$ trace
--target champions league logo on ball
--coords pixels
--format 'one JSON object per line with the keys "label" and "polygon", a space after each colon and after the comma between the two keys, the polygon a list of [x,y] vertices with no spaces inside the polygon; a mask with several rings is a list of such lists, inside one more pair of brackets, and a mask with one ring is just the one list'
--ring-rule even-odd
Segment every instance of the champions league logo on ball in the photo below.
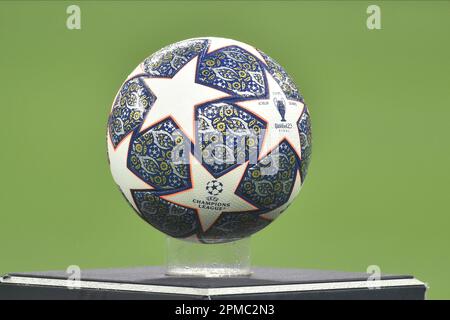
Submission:
{"label": "champions league logo on ball", "polygon": [[221,198],[219,196],[223,191],[223,184],[216,180],[212,180],[206,184],[206,189],[207,193],[211,196],[207,196],[205,200],[194,199],[193,202],[201,209],[205,209],[219,211],[221,212],[223,210],[230,207],[231,204],[227,202],[220,202]]}
{"label": "champions league logo on ball", "polygon": [[218,180],[214,180],[207,183],[206,189],[209,194],[213,196],[216,196],[220,194],[223,190],[223,185],[222,183],[217,181]]}
{"label": "champions league logo on ball", "polygon": [[306,177],[311,153],[311,134],[309,113],[302,96],[292,80],[280,65],[260,50],[238,41],[219,38],[197,38],[183,41],[167,46],[146,59],[128,76],[114,99],[108,122],[108,154],[113,177],[127,200],[138,214],[151,225],[172,237],[204,243],[221,243],[245,238],[262,229],[278,217],[296,197]]}

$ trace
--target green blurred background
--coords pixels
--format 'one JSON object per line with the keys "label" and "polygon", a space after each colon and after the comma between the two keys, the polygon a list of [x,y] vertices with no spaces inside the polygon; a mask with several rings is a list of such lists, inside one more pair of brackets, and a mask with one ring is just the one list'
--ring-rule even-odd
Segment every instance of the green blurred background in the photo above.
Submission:
{"label": "green blurred background", "polygon": [[[107,163],[105,137],[107,116],[114,96],[125,77],[148,55],[167,44],[187,38],[207,35],[233,38],[255,45],[280,62],[295,79],[309,103],[313,123],[313,156],[308,178],[298,199],[280,219],[254,237],[252,243],[254,265],[365,271],[369,265],[378,265],[383,273],[411,273],[431,286],[427,298],[450,298],[449,170],[450,64],[450,2],[415,1],[373,2],[346,1],[178,2],[84,1],[74,2],[0,1],[0,82],[2,151],[0,157],[0,273],[60,269],[75,264],[85,268],[154,265],[164,263],[165,237],[137,217],[122,197],[112,180]],[[382,30],[368,30],[366,7],[377,3],[382,9]],[[71,3],[81,6],[81,30],[68,30],[66,9]]]}

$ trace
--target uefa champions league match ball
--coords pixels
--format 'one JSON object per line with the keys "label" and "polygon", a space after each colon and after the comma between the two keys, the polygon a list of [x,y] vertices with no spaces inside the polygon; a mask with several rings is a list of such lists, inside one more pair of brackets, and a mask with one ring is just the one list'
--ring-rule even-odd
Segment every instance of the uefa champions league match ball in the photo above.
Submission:
{"label": "uefa champions league match ball", "polygon": [[184,40],[167,46],[148,57],[127,77],[114,99],[108,121],[107,141],[109,162],[113,177],[125,198],[143,220],[162,232],[174,238],[204,243],[221,243],[242,239],[266,227],[284,211],[298,194],[306,177],[311,154],[311,129],[309,112],[303,97],[287,72],[274,60],[260,50],[241,42],[229,39],[211,37]]}

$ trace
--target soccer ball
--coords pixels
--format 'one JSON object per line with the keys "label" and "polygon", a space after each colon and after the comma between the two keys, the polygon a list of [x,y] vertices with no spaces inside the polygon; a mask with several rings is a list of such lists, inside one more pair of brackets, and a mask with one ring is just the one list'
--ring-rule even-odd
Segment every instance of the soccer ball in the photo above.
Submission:
{"label": "soccer ball", "polygon": [[311,134],[309,113],[302,96],[293,81],[280,65],[260,50],[242,42],[220,38],[194,38],[169,45],[147,58],[128,76],[114,99],[108,122],[107,143],[111,171],[114,179],[126,199],[142,219],[171,237],[204,243],[222,243],[244,238],[264,228],[283,212],[298,194],[306,176],[311,154]]}

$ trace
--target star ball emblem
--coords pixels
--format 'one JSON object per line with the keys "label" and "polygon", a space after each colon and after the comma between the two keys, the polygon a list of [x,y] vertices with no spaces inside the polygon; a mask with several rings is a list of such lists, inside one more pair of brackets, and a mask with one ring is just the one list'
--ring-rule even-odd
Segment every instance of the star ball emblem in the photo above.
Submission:
{"label": "star ball emblem", "polygon": [[216,196],[223,192],[223,184],[220,182],[216,180],[211,180],[213,181],[208,182],[206,186],[206,189],[208,193],[212,196]]}

